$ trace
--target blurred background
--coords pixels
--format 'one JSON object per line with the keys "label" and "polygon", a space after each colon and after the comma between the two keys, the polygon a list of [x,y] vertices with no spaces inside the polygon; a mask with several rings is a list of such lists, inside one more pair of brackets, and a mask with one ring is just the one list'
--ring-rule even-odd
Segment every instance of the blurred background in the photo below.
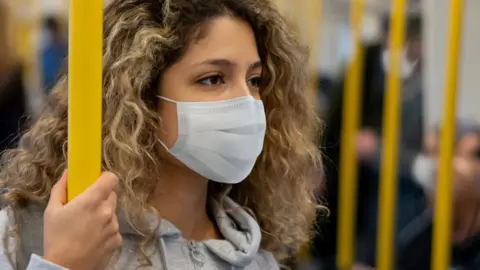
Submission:
{"label": "blurred background", "polygon": [[[438,138],[437,133],[443,110],[449,18],[449,0],[408,0],[406,37],[402,61],[402,82],[401,121],[399,193],[397,216],[397,249],[401,253],[398,258],[399,269],[428,269],[416,256],[429,259],[432,199],[435,195],[435,180]],[[325,188],[319,192],[319,199],[331,209],[330,216],[319,215],[318,224],[319,232],[298,262],[294,263],[299,269],[336,269],[335,260],[337,253],[338,181],[343,85],[347,66],[353,55],[352,31],[350,25],[350,7],[352,0],[275,0],[280,9],[296,28],[302,41],[308,44],[311,52],[310,70],[312,78],[312,91],[325,124],[325,131],[319,144],[325,154]],[[0,151],[16,146],[19,135],[38,115],[51,88],[55,83],[59,72],[63,69],[68,50],[68,0],[0,0]],[[375,266],[375,244],[380,158],[385,75],[388,70],[388,45],[387,41],[390,0],[366,0],[363,18],[362,44],[365,51],[362,91],[362,118],[355,145],[360,164],[359,176],[358,216],[355,261],[359,270]],[[473,184],[480,174],[480,131],[479,127],[480,117],[480,78],[478,74],[480,39],[480,0],[466,0],[463,15],[463,32],[458,91],[455,179],[462,188],[455,189],[459,196],[474,199],[458,202],[459,209],[471,209],[480,197],[471,193],[479,189]],[[478,234],[476,209],[459,218],[457,243],[461,251],[454,262],[464,269],[480,269],[477,258],[480,250],[477,246],[468,244],[467,250],[474,254],[466,256],[464,243]],[[407,261],[420,261],[414,265],[406,265]],[[422,250],[415,253],[412,245]]]}

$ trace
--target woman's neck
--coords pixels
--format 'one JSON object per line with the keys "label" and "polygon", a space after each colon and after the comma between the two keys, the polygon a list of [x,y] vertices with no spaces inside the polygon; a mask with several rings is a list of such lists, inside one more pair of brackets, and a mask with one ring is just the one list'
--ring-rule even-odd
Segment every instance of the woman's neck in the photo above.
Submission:
{"label": "woman's neck", "polygon": [[207,239],[219,238],[220,234],[216,228],[214,221],[210,220],[207,211],[208,179],[203,177],[188,169],[165,164],[163,170],[162,176],[158,181],[158,185],[152,197],[153,206],[157,209],[161,217],[167,220],[176,226],[182,233],[185,238],[199,241]]}

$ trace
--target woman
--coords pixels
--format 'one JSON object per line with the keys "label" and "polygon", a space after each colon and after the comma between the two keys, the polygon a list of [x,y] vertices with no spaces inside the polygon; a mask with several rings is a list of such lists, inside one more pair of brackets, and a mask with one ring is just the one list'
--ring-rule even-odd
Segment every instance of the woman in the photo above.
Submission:
{"label": "woman", "polygon": [[[40,119],[22,138],[20,147],[4,156],[8,161],[0,176],[9,193],[10,206],[0,214],[4,248],[0,269],[42,269],[136,269],[145,265],[149,269],[279,269],[276,261],[294,253],[310,239],[317,206],[312,193],[316,185],[312,176],[320,167],[320,157],[315,141],[317,123],[315,113],[307,100],[306,90],[305,49],[299,45],[272,3],[265,0],[196,0],[115,0],[105,10],[103,142],[103,174],[92,187],[67,204],[66,199],[66,170],[67,114],[67,83],[64,77],[51,95],[49,104]],[[15,249],[15,240],[20,240],[20,247]],[[17,234],[8,234],[15,227]]]}
{"label": "woman", "polygon": [[[480,148],[480,130],[477,124],[462,121],[458,121],[456,128],[455,149],[453,163],[453,197],[452,250],[452,263],[455,269],[479,269],[480,231],[480,217],[479,213],[480,199],[479,189],[480,185],[480,159],[478,155]],[[402,231],[398,251],[399,263],[403,269],[429,269],[431,253],[433,219],[436,190],[436,180],[438,168],[438,148],[439,144],[438,137],[438,130],[433,130],[425,139],[425,155],[420,156],[416,159],[413,172],[417,182],[425,191],[428,196],[428,203],[430,207],[413,221]]]}

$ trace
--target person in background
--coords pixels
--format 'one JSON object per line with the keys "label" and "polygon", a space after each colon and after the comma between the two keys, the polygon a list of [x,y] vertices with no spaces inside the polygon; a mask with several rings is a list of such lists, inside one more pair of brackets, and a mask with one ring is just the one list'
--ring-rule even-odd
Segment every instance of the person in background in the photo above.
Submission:
{"label": "person in background", "polygon": [[44,22],[43,47],[41,55],[41,59],[43,76],[43,88],[48,92],[56,83],[68,52],[68,45],[64,36],[57,18],[51,16],[46,18]]}
{"label": "person in background", "polygon": [[16,146],[19,139],[19,134],[25,126],[27,109],[26,104],[26,95],[23,80],[23,68],[16,54],[9,30],[9,12],[7,4],[4,0],[0,0],[0,154],[5,150]]}
{"label": "person in background", "polygon": [[[480,269],[480,134],[480,124],[459,120],[456,128],[455,149],[453,163],[453,206],[452,249],[454,269]],[[432,234],[434,207],[437,194],[436,190],[438,173],[439,145],[439,132],[436,128],[426,137],[424,154],[418,157],[414,163],[413,172],[419,185],[423,187],[428,197],[428,203],[426,211],[407,226],[401,233],[402,242],[398,248],[398,257],[401,268],[406,270],[429,269],[430,265]]]}
{"label": "person in background", "polygon": [[[367,265],[374,266],[377,228],[378,190],[381,165],[381,140],[383,125],[383,113],[386,79],[389,68],[388,22],[385,22],[384,39],[379,43],[366,46],[365,51],[365,62],[363,78],[362,116],[361,127],[356,139],[356,148],[360,161],[359,176],[357,238],[357,260]],[[399,230],[424,209],[424,196],[423,191],[413,180],[411,167],[416,156],[421,152],[423,145],[423,99],[424,95],[422,87],[422,17],[414,16],[408,19],[405,47],[402,60],[401,73],[403,84],[401,107],[399,171],[399,188],[397,218],[397,229]],[[342,121],[344,78],[338,83],[336,91],[332,91],[333,96],[328,99],[332,101],[326,121],[326,127],[323,144],[325,156],[325,179],[328,193],[326,198],[332,213],[327,223],[319,219],[321,233],[314,242],[313,255],[328,263],[322,269],[335,269],[336,245],[338,210],[338,194],[341,127]]]}
{"label": "person in background", "polygon": [[[456,128],[457,132],[455,146],[455,154],[453,162],[454,173],[454,201],[456,205],[457,215],[455,226],[454,240],[458,242],[463,240],[469,236],[471,232],[466,224],[472,223],[466,220],[471,218],[471,200],[480,200],[480,184],[479,180],[480,172],[480,158],[479,154],[480,148],[480,125],[475,123],[463,122],[459,122]],[[429,143],[431,145],[425,148],[435,147],[434,155],[427,154],[420,156],[415,162],[413,172],[418,183],[424,188],[425,192],[428,196],[430,205],[434,204],[436,193],[436,184],[438,165],[438,139],[434,141],[430,142],[426,141],[426,147]],[[436,134],[436,138],[440,137]]]}
{"label": "person in background", "polygon": [[480,209],[480,158],[478,154],[480,150],[480,127],[477,125],[467,125],[464,129],[464,133],[458,142],[454,164],[455,171],[454,180],[454,201],[455,207],[454,232],[453,237],[455,242],[461,242],[474,234],[480,233],[480,216],[478,213]]}

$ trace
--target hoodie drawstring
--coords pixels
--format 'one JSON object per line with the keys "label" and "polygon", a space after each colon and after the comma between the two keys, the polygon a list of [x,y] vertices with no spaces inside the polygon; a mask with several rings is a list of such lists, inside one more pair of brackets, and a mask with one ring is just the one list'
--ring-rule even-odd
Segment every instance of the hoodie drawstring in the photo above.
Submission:
{"label": "hoodie drawstring", "polygon": [[196,244],[192,241],[188,241],[187,244],[190,254],[193,263],[200,266],[200,268],[203,268],[205,264],[205,256],[198,248]]}
{"label": "hoodie drawstring", "polygon": [[161,237],[160,240],[160,249],[162,264],[162,269],[164,270],[168,270],[167,260],[167,256],[166,251],[167,251],[165,242],[164,241],[163,237]]}

